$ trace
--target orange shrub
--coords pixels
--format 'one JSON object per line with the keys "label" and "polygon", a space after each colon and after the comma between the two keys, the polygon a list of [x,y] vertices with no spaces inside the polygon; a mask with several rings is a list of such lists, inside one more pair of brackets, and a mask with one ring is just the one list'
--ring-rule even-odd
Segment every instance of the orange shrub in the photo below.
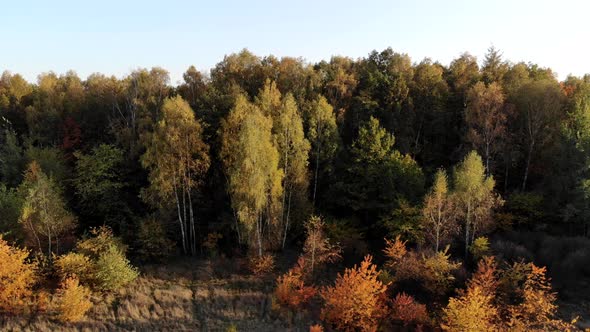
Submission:
{"label": "orange shrub", "polygon": [[401,321],[404,325],[417,324],[422,324],[428,322],[428,316],[425,304],[417,303],[413,297],[404,293],[400,293],[393,299],[392,304],[392,317],[394,320]]}
{"label": "orange shrub", "polygon": [[309,332],[324,332],[324,330],[322,326],[318,324],[310,326]]}
{"label": "orange shrub", "polygon": [[387,286],[377,279],[379,274],[376,265],[372,264],[372,257],[368,254],[359,267],[355,266],[345,270],[344,274],[339,274],[334,286],[323,289],[320,294],[325,302],[324,306],[321,312],[321,318],[328,323],[333,325],[337,330],[346,331],[362,330],[363,331],[375,331],[378,326],[379,320],[386,315],[386,308],[382,294],[386,291]]}
{"label": "orange shrub", "polygon": [[457,298],[450,298],[447,307],[443,309],[443,321],[441,325],[443,330],[454,331],[486,332],[498,330],[495,322],[497,318],[497,309],[492,303],[492,297],[487,295],[479,286],[475,285],[470,287]]}
{"label": "orange shrub", "polygon": [[317,292],[316,288],[312,286],[306,286],[303,279],[303,271],[305,262],[303,258],[299,258],[296,266],[291,269],[285,274],[277,278],[277,287],[275,291],[275,296],[279,304],[295,310],[301,308],[301,306],[309,301]]}
{"label": "orange shrub", "polygon": [[386,264],[389,267],[395,267],[402,259],[407,253],[406,245],[407,241],[401,241],[399,234],[393,241],[386,239],[385,238],[386,246],[383,251],[388,260]]}
{"label": "orange shrub", "polygon": [[265,254],[261,256],[257,256],[250,258],[249,265],[251,270],[253,274],[258,276],[266,274],[270,272],[274,269],[274,256],[269,254]]}
{"label": "orange shrub", "polygon": [[19,311],[25,304],[25,299],[32,295],[32,288],[36,280],[35,274],[37,269],[34,264],[27,263],[27,259],[29,255],[29,251],[9,246],[7,242],[0,237],[0,311],[11,312]]}
{"label": "orange shrub", "polygon": [[77,321],[84,317],[85,313],[91,308],[92,304],[89,298],[91,294],[90,290],[86,287],[79,285],[79,280],[75,277],[67,277],[62,283],[58,292],[58,300],[57,307],[59,320],[63,322],[70,322]]}

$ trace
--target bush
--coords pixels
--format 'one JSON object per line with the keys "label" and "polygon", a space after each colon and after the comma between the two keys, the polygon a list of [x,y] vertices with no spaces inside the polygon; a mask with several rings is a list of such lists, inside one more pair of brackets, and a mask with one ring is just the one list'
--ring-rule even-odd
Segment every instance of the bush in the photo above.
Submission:
{"label": "bush", "polygon": [[324,330],[322,326],[318,324],[314,324],[316,325],[311,325],[309,331],[310,332],[324,332]]}
{"label": "bush", "polygon": [[325,302],[321,315],[323,320],[332,325],[338,330],[347,331],[357,330],[368,331],[375,331],[381,318],[385,316],[387,311],[384,302],[384,294],[387,288],[378,278],[379,274],[376,265],[372,264],[372,257],[368,254],[359,267],[355,266],[345,270],[344,274],[339,274],[334,286],[325,288],[319,293]]}
{"label": "bush", "polygon": [[392,304],[392,318],[397,321],[400,321],[405,326],[412,324],[420,325],[428,322],[428,316],[426,308],[424,304],[417,303],[413,297],[408,295],[404,293],[400,293],[393,299]]}
{"label": "bush", "polygon": [[383,251],[388,260],[387,259],[386,265],[391,268],[396,267],[401,261],[407,253],[406,245],[407,241],[401,241],[399,235],[392,241],[385,239],[386,245],[385,249]]}
{"label": "bush", "polygon": [[0,311],[11,312],[15,312],[19,311],[24,307],[26,299],[32,295],[32,288],[36,281],[36,266],[27,262],[29,254],[27,250],[10,247],[0,234]]}
{"label": "bush", "polygon": [[277,286],[275,292],[275,297],[279,304],[285,307],[295,310],[299,309],[311,299],[317,292],[316,288],[312,286],[306,286],[303,279],[304,277],[304,269],[305,263],[303,258],[299,258],[297,265],[281,276],[277,277]]}
{"label": "bush", "polygon": [[91,293],[89,289],[83,286],[79,285],[79,280],[74,277],[67,277],[62,283],[60,288],[58,291],[58,302],[57,307],[59,320],[63,322],[74,322],[79,320],[84,317],[85,313],[92,307],[92,304],[89,298],[90,298]]}
{"label": "bush", "polygon": [[102,253],[108,251],[110,247],[114,247],[122,253],[124,254],[127,248],[120,238],[114,236],[111,229],[106,226],[101,226],[103,227],[91,229],[90,234],[93,236],[79,241],[76,247],[78,252],[91,258],[92,259],[98,259]]}
{"label": "bush", "polygon": [[438,252],[430,256],[423,257],[423,264],[424,268],[422,278],[424,287],[433,294],[442,295],[446,294],[450,289],[455,279],[452,273],[461,266],[461,263],[451,261],[448,252],[448,247],[443,251]]}
{"label": "bush", "polygon": [[497,330],[495,323],[497,316],[497,310],[492,303],[493,298],[485,294],[479,286],[468,287],[467,291],[457,298],[451,298],[446,308],[443,309],[443,321],[441,325],[443,330],[456,331],[484,332]]}
{"label": "bush", "polygon": [[62,280],[75,276],[79,279],[80,283],[87,285],[93,285],[94,265],[90,258],[82,254],[72,252],[58,257],[55,261],[55,267]]}
{"label": "bush", "polygon": [[116,247],[111,245],[105,252],[101,253],[99,258],[96,263],[96,272],[95,277],[99,288],[103,290],[116,290],[134,280],[138,277],[138,272],[129,262],[121,251]]}
{"label": "bush", "polygon": [[138,247],[137,253],[140,258],[147,261],[155,261],[159,262],[170,256],[174,250],[175,246],[174,242],[169,239],[163,226],[159,221],[152,217],[149,217],[141,222],[139,226],[137,235]]}
{"label": "bush", "polygon": [[489,241],[487,237],[477,237],[473,242],[469,248],[469,250],[475,260],[477,261],[483,257],[488,255],[490,251]]}
{"label": "bush", "polygon": [[252,257],[249,262],[250,269],[254,275],[260,276],[266,274],[270,272],[274,269],[275,265],[274,256],[267,254],[263,254],[265,255]]}

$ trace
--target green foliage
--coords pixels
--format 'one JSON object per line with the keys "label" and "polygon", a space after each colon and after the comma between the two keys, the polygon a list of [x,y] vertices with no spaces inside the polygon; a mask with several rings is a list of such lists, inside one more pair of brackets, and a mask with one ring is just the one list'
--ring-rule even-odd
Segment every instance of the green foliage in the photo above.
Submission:
{"label": "green foliage", "polygon": [[398,202],[398,207],[391,212],[390,214],[385,216],[380,219],[380,224],[386,229],[387,229],[391,237],[400,236],[406,240],[416,244],[424,244],[424,227],[423,227],[421,210],[419,206],[412,206],[406,199],[400,199]]}
{"label": "green foliage", "polygon": [[11,187],[15,187],[19,184],[22,177],[22,172],[25,166],[22,149],[18,141],[15,131],[10,128],[10,123],[6,124],[2,124],[4,118],[0,117],[0,180]]}
{"label": "green foliage", "polygon": [[154,217],[149,217],[139,222],[137,234],[137,245],[138,243],[137,253],[142,260],[155,261],[162,261],[173,253],[175,246],[174,242],[169,239],[165,228],[160,221]]}
{"label": "green foliage", "polygon": [[58,183],[63,187],[70,175],[70,171],[66,163],[66,159],[62,151],[57,148],[49,147],[41,148],[29,145],[24,154],[27,165],[34,161],[39,165],[41,170],[49,177],[54,179],[56,183]]}
{"label": "green foliage", "polygon": [[423,265],[425,270],[422,278],[424,287],[430,292],[434,294],[442,295],[449,291],[454,282],[455,278],[453,274],[461,265],[461,263],[452,261],[448,252],[449,247],[448,246],[443,250],[428,256],[423,256]]}
{"label": "green foliage", "polygon": [[0,217],[0,235],[5,235],[3,237],[14,240],[22,238],[21,226],[18,224],[22,205],[22,199],[17,190],[8,188],[2,183],[0,183]]}
{"label": "green foliage", "polygon": [[123,199],[123,189],[125,188],[123,164],[124,160],[123,151],[113,145],[102,144],[92,149],[91,153],[86,155],[78,152],[73,154],[77,158],[76,167],[76,176],[73,181],[82,211],[86,216],[98,216],[105,223],[112,225],[123,223],[129,212],[124,200]]}
{"label": "green foliage", "polygon": [[38,250],[43,251],[41,239],[46,242],[47,248],[46,256],[51,257],[53,250],[52,246],[55,241],[58,250],[59,238],[76,226],[76,218],[66,209],[66,205],[61,193],[61,190],[53,178],[47,177],[36,162],[32,162],[29,167],[25,175],[25,179],[19,188],[19,191],[24,199],[22,210],[19,221],[22,224],[29,242],[37,246]]}
{"label": "green foliage", "polygon": [[107,249],[100,254],[95,266],[96,271],[95,274],[97,285],[100,289],[109,291],[118,289],[133,281],[138,277],[139,273],[136,268],[133,267],[125,257],[125,256],[115,245],[110,245]]}
{"label": "green foliage", "polygon": [[377,119],[372,118],[364,126],[360,128],[358,138],[354,142],[351,149],[352,163],[343,177],[345,182],[343,187],[344,195],[336,204],[346,206],[362,214],[368,214],[376,216],[389,212],[396,207],[397,198],[405,198],[411,202],[415,202],[422,193],[424,184],[423,171],[409,155],[403,155],[398,151],[393,149],[394,137],[381,127]]}
{"label": "green foliage", "polygon": [[111,229],[105,226],[101,226],[103,227],[91,229],[90,232],[91,237],[87,237],[79,241],[76,246],[76,250],[80,253],[89,257],[94,260],[98,259],[102,253],[107,251],[110,247],[114,247],[122,253],[125,253],[127,248],[119,237],[114,236]]}

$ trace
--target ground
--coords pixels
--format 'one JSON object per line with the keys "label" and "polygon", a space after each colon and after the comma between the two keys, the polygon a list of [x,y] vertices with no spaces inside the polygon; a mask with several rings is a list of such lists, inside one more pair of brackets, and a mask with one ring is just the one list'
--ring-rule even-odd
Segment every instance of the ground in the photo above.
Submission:
{"label": "ground", "polygon": [[234,326],[239,331],[308,331],[309,327],[308,319],[297,315],[289,317],[280,316],[272,311],[272,295],[275,280],[273,276],[263,277],[254,277],[245,272],[243,261],[219,258],[214,260],[185,259],[168,262],[164,265],[150,265],[143,267],[141,276],[131,284],[117,292],[111,294],[95,295],[93,299],[94,305],[83,321],[65,325],[49,319],[47,315],[38,315],[31,318],[13,317],[0,319],[0,331],[226,331]]}

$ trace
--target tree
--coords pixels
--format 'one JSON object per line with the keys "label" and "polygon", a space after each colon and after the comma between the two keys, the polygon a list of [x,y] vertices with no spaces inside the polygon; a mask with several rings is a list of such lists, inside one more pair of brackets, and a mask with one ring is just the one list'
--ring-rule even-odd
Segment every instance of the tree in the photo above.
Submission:
{"label": "tree", "polygon": [[313,179],[312,204],[315,208],[316,202],[316,196],[318,191],[319,179],[326,179],[333,173],[334,161],[340,143],[340,139],[336,122],[336,118],[332,107],[323,96],[319,96],[314,102],[308,116],[308,137],[311,143],[310,158],[313,164]]}
{"label": "tree", "polygon": [[410,156],[402,154],[393,148],[395,138],[380,126],[378,119],[372,118],[359,131],[358,137],[353,143],[351,150],[352,162],[344,176],[345,188],[344,199],[338,203],[361,213],[365,218],[367,222],[373,217],[387,213],[394,209],[399,198],[404,198],[411,202],[415,202],[422,193],[424,182],[422,170]]}
{"label": "tree", "polygon": [[161,117],[154,128],[154,132],[146,135],[144,139],[146,143],[146,151],[141,160],[143,166],[150,171],[149,177],[150,186],[141,193],[147,201],[157,206],[169,206],[170,201],[175,202],[178,221],[180,226],[182,247],[185,253],[196,254],[198,237],[196,233],[195,214],[193,207],[194,190],[198,188],[209,167],[208,145],[202,139],[202,127],[199,121],[195,119],[194,114],[188,103],[179,97],[164,100],[161,112]]}
{"label": "tree", "polygon": [[275,294],[277,301],[282,305],[294,310],[301,310],[306,303],[317,294],[317,289],[313,286],[305,285],[304,278],[305,280],[305,261],[303,257],[299,257],[297,264],[286,273],[278,277],[276,282],[277,284]]}
{"label": "tree", "polygon": [[484,293],[481,288],[477,286],[473,286],[468,288],[464,294],[456,298],[450,298],[448,305],[443,310],[443,321],[441,325],[443,330],[454,331],[479,331],[483,332],[497,329],[495,322],[497,318],[497,310],[492,303],[492,297]]}
{"label": "tree", "polygon": [[[9,127],[3,129],[0,125],[0,180],[10,186],[13,187],[17,186],[22,176],[21,174],[24,167],[24,163],[23,152],[17,138],[16,132]],[[3,120],[0,116],[0,121]]]}
{"label": "tree", "polygon": [[292,94],[288,94],[280,101],[280,93],[273,82],[267,81],[256,100],[259,108],[265,116],[270,116],[273,121],[272,134],[279,156],[279,164],[283,171],[283,194],[281,207],[282,211],[281,217],[282,235],[282,248],[284,248],[290,223],[291,211],[291,204],[294,193],[297,200],[296,210],[303,210],[307,194],[308,180],[307,173],[308,159],[310,144],[304,136],[302,119],[299,113],[297,104]]}
{"label": "tree", "polygon": [[487,174],[491,174],[491,167],[490,163],[495,153],[499,151],[499,141],[503,136],[506,129],[507,115],[504,109],[504,97],[500,85],[493,83],[487,86],[482,82],[478,82],[468,91],[467,98],[467,105],[465,119],[468,129],[467,139],[483,154]]}
{"label": "tree", "polygon": [[18,222],[20,216],[22,205],[22,199],[16,189],[12,188],[8,188],[2,183],[0,183],[0,215],[3,218],[0,218],[0,235],[4,235],[4,237],[13,240],[20,239],[21,235],[20,226]]}
{"label": "tree", "polygon": [[249,239],[252,248],[258,246],[258,255],[262,258],[263,250],[262,236],[265,228],[276,221],[275,217],[278,205],[280,207],[279,199],[282,195],[282,182],[283,174],[279,166],[279,154],[272,140],[272,120],[264,115],[257,106],[248,102],[244,96],[239,96],[236,101],[235,105],[222,126],[222,159],[224,163],[232,205],[238,219],[250,234]]}
{"label": "tree", "polygon": [[45,241],[47,245],[47,256],[50,257],[53,252],[52,246],[54,241],[56,242],[56,252],[59,253],[59,239],[67,232],[76,227],[76,218],[66,209],[66,205],[62,197],[61,190],[52,178],[47,177],[36,162],[32,162],[24,176],[24,180],[18,190],[24,198],[22,211],[19,219],[27,233],[29,240],[34,241],[40,251],[43,251],[41,239]]}
{"label": "tree", "polygon": [[317,216],[311,216],[305,225],[306,231],[306,239],[304,243],[302,256],[310,267],[311,274],[313,274],[315,266],[319,264],[331,263],[340,259],[341,248],[337,245],[332,244],[325,234],[325,225],[321,218]]}
{"label": "tree", "polygon": [[444,244],[456,231],[456,219],[454,202],[448,187],[448,182],[446,173],[443,169],[439,169],[435,174],[433,185],[429,194],[425,197],[423,207],[423,220],[426,225],[426,232],[433,244],[436,252],[438,252],[441,244]]}
{"label": "tree", "polygon": [[376,331],[380,320],[386,314],[386,310],[383,300],[383,295],[387,289],[387,285],[378,280],[379,273],[376,265],[372,264],[372,257],[368,254],[357,268],[356,264],[353,268],[346,269],[343,274],[339,274],[334,285],[321,290],[320,295],[324,301],[324,306],[321,312],[321,319],[332,325],[339,331],[353,331],[357,330],[368,331]]}
{"label": "tree", "polygon": [[563,100],[564,96],[557,83],[551,80],[542,80],[538,81],[534,81],[521,87],[516,98],[516,103],[521,133],[522,142],[526,149],[524,152],[525,158],[524,172],[521,189],[524,191],[526,188],[531,162],[537,151],[547,144],[556,133],[561,119],[563,108]]}
{"label": "tree", "polygon": [[97,217],[102,220],[102,224],[117,225],[122,229],[125,224],[125,219],[129,217],[130,212],[124,200],[124,194],[123,189],[125,188],[124,175],[124,158],[123,151],[112,145],[102,144],[92,149],[91,154],[83,154],[79,152],[73,153],[77,159],[75,168],[76,175],[73,181],[81,209],[85,215]]}
{"label": "tree", "polygon": [[492,176],[486,176],[484,167],[480,156],[475,151],[471,151],[455,169],[454,178],[454,194],[459,210],[459,218],[462,219],[465,236],[465,256],[467,257],[469,247],[478,233],[484,231],[491,221],[491,214],[494,208],[498,207],[504,202],[495,194],[494,189],[495,182]]}
{"label": "tree", "polygon": [[481,69],[482,75],[482,79],[485,83],[489,85],[495,82],[499,83],[503,80],[504,76],[508,70],[508,64],[502,61],[502,53],[492,45],[488,50],[485,56],[483,65]]}
{"label": "tree", "polygon": [[36,281],[36,265],[27,262],[29,254],[27,250],[16,248],[9,245],[0,234],[0,261],[3,264],[0,264],[0,311],[9,312],[19,311],[24,305],[24,299],[32,295],[32,288]]}

